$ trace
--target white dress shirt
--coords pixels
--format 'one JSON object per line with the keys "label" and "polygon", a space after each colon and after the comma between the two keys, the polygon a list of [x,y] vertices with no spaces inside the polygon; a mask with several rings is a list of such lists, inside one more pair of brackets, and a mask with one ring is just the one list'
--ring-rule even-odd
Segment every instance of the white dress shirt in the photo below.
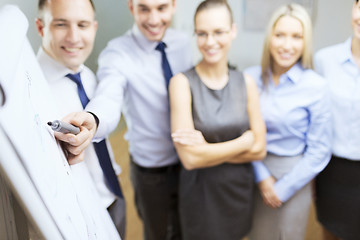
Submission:
{"label": "white dress shirt", "polygon": [[360,81],[360,67],[356,64],[351,51],[351,37],[346,42],[328,47],[320,50],[316,54],[314,60],[316,70],[329,81],[331,94],[331,105],[333,121],[333,134],[332,151],[336,156],[353,160],[360,160]]}
{"label": "white dress shirt", "polygon": [[[108,134],[115,129],[119,121],[122,111],[126,120],[128,131],[125,137],[129,142],[129,151],[136,163],[145,167],[159,167],[175,164],[178,160],[171,138],[169,104],[167,91],[161,63],[161,53],[155,49],[158,43],[146,40],[135,24],[126,34],[110,41],[99,57],[99,67],[98,74],[99,84],[95,96],[90,102],[86,109],[96,114],[100,121],[96,136],[100,138]],[[173,74],[182,72],[192,67],[192,58],[190,40],[186,35],[172,29],[168,29],[163,39],[167,47],[165,49]]]}
{"label": "white dress shirt", "polygon": [[[40,47],[37,57],[45,77],[48,82],[53,95],[57,104],[58,116],[61,118],[72,112],[82,111],[83,109],[77,90],[77,86],[76,83],[65,76],[69,73],[75,73],[52,58]],[[109,207],[116,197],[106,185],[106,181],[97,156],[92,144],[85,150],[85,156],[84,160],[89,170],[91,176],[94,182],[105,207]],[[79,68],[82,81],[86,94],[90,100],[93,96],[97,85],[96,77],[90,69],[83,65]],[[109,142],[108,143],[109,152],[112,162],[116,174],[120,174],[120,167],[115,163],[112,151]]]}

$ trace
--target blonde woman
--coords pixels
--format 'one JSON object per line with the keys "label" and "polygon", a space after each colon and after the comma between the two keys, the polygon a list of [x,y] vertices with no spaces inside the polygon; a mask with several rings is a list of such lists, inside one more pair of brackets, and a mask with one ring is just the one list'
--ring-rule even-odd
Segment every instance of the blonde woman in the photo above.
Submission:
{"label": "blonde woman", "polygon": [[263,162],[253,163],[258,187],[255,198],[255,209],[253,225],[250,235],[250,240],[276,240],[280,239],[303,240],[305,235],[309,208],[311,201],[311,191],[310,182],[327,164],[330,158],[331,127],[330,120],[330,107],[326,81],[312,70],[312,50],[311,46],[312,30],[310,17],[302,6],[295,4],[281,6],[274,12],[269,23],[264,44],[261,66],[256,66],[246,70],[257,82],[260,93],[260,103],[267,130],[267,156]]}
{"label": "blonde woman", "polygon": [[172,78],[170,84],[171,124],[173,140],[182,164],[179,186],[179,211],[181,223],[182,235],[184,240],[215,240],[222,239],[227,240],[240,239],[246,235],[250,229],[253,205],[253,192],[254,186],[252,165],[248,162],[264,158],[265,152],[265,126],[261,116],[256,85],[252,78],[237,71],[229,69],[227,55],[233,40],[236,36],[236,28],[233,23],[231,10],[226,1],[214,0],[208,0],[200,3],[195,14],[195,32],[197,40],[197,45],[202,55],[200,62],[193,68]]}

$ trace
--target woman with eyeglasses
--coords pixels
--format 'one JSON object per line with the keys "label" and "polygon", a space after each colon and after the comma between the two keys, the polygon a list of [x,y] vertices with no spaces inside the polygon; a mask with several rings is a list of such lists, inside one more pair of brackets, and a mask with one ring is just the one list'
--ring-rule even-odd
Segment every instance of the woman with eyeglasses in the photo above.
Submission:
{"label": "woman with eyeglasses", "polygon": [[171,79],[169,89],[171,113],[171,124],[173,141],[182,164],[179,187],[179,210],[183,240],[214,240],[223,239],[227,240],[240,239],[246,235],[250,229],[253,205],[253,195],[254,185],[251,161],[262,159],[265,155],[265,126],[261,116],[256,84],[251,77],[229,68],[227,55],[232,42],[236,36],[236,27],[233,22],[231,10],[227,2],[222,0],[207,0],[199,4],[194,17],[197,45],[202,55],[200,62],[193,68],[186,72],[176,75]]}
{"label": "woman with eyeglasses", "polygon": [[260,101],[261,111],[265,121],[267,130],[267,155],[263,162],[253,162],[258,187],[255,197],[255,210],[253,224],[249,239],[254,240],[277,240],[282,239],[303,240],[305,236],[309,209],[311,202],[311,181],[328,163],[330,156],[331,134],[331,119],[329,96],[327,82],[312,70],[312,53],[311,49],[312,33],[311,20],[307,12],[302,6],[295,4],[283,5],[275,11],[270,19],[265,38],[261,66],[256,66],[244,71],[254,77],[257,82],[260,93]]}

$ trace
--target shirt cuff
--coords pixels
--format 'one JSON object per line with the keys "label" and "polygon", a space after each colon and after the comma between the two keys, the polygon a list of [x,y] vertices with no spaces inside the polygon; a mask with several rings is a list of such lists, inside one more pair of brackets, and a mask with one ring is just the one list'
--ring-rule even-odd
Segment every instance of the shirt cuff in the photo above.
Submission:
{"label": "shirt cuff", "polygon": [[256,183],[258,183],[267,178],[271,176],[271,174],[267,168],[263,163],[264,162],[259,161],[256,161],[252,162],[252,163],[254,171],[255,179]]}
{"label": "shirt cuff", "polygon": [[282,202],[286,202],[288,200],[295,194],[295,190],[291,188],[289,188],[289,186],[288,182],[286,178],[287,178],[285,175],[284,177],[280,179],[276,182],[274,186],[274,190],[277,196]]}
{"label": "shirt cuff", "polygon": [[[96,124],[96,132],[97,132],[99,125],[100,121],[99,123],[99,119],[93,112],[87,111],[89,113],[94,117]],[[95,142],[97,143],[103,140],[105,138],[96,137],[96,133],[91,142]]]}
{"label": "shirt cuff", "polygon": [[94,117],[96,124],[97,129],[99,125],[99,119],[93,112],[87,111],[89,113]]}

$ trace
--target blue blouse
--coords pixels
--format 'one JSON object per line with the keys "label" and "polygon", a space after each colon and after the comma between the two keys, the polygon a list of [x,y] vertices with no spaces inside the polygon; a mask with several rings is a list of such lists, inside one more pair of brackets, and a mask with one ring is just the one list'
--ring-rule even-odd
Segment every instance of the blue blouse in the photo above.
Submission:
{"label": "blue blouse", "polygon": [[[294,156],[303,154],[303,159],[297,163],[291,171],[284,175],[281,179],[277,179],[275,186],[275,191],[280,200],[284,202],[315,177],[328,164],[331,154],[331,120],[330,103],[328,87],[326,81],[312,70],[302,68],[301,64],[297,63],[287,72],[280,76],[279,83],[276,87],[270,76],[268,87],[264,87],[261,78],[261,67],[257,66],[246,69],[245,72],[250,75],[256,80],[260,96],[261,111],[267,127],[267,152],[279,156]],[[272,175],[262,162],[253,162],[254,169],[256,177],[256,181],[259,182]]]}

